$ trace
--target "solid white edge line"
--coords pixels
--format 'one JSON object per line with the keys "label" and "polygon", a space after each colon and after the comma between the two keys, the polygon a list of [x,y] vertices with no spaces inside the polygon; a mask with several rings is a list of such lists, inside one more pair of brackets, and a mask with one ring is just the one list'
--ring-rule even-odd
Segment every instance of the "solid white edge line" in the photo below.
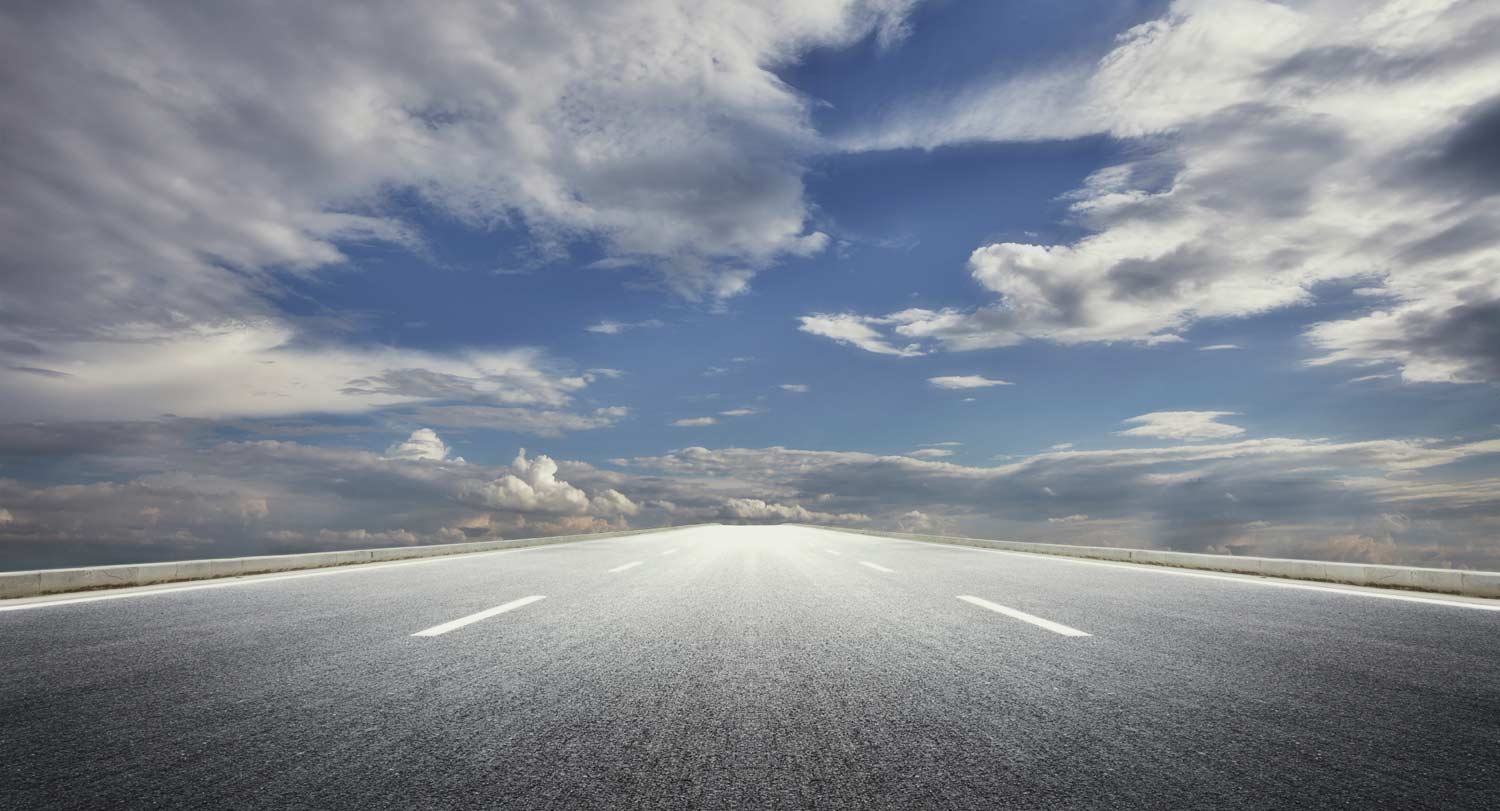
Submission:
{"label": "solid white edge line", "polygon": [[544,599],[545,595],[531,595],[482,611],[411,634],[415,637],[431,637],[441,635],[481,620],[519,608]]}
{"label": "solid white edge line", "polygon": [[869,568],[885,573],[894,573],[895,570],[867,561],[859,561],[860,564]]}
{"label": "solid white edge line", "polygon": [[[557,544],[543,544],[519,548],[453,554],[412,560],[353,564],[282,575],[245,575],[229,578],[216,578],[207,582],[184,585],[162,584],[158,586],[124,587],[120,590],[75,597],[52,595],[9,599],[32,601],[9,604],[7,600],[0,600],[0,612],[18,611],[122,599],[153,596],[182,592],[246,586],[305,578],[344,574],[375,572],[390,568],[474,559],[493,555],[514,554],[554,548],[618,541],[621,538],[603,538]],[[659,532],[700,530],[705,527],[666,527]],[[655,533],[640,533],[644,536]]]}
{"label": "solid white edge line", "polygon": [[976,597],[958,594],[957,599],[1037,626],[1064,636],[1075,637],[1089,637],[1089,633],[1004,606]]}
{"label": "solid white edge line", "polygon": [[144,590],[104,593],[83,597],[56,599],[46,599],[46,594],[37,602],[8,605],[0,604],[0,612],[23,610],[101,601],[151,596],[181,592],[254,585],[289,580],[349,573],[377,571],[392,568],[449,561],[457,559],[524,552],[547,547],[538,546],[519,549],[498,550],[383,563],[355,564],[293,574],[264,576],[250,575],[198,584],[152,588],[148,587]]}
{"label": "solid white edge line", "polygon": [[1146,574],[1157,574],[1197,578],[1259,586],[1295,589],[1370,598],[1490,611],[1500,611],[1500,604],[1473,603],[1456,600],[1363,590],[1359,587],[1344,588],[1289,581],[1277,578],[1251,575],[1237,575],[1190,571],[1158,565],[1121,563],[1093,560],[1064,556],[977,547],[954,544],[939,544],[895,538],[890,538],[900,542],[925,546],[942,546],[971,551],[1018,556],[1055,562],[1099,566]]}
{"label": "solid white edge line", "polygon": [[634,561],[608,570],[608,573],[616,573],[631,569],[638,566],[642,565],[642,561]]}

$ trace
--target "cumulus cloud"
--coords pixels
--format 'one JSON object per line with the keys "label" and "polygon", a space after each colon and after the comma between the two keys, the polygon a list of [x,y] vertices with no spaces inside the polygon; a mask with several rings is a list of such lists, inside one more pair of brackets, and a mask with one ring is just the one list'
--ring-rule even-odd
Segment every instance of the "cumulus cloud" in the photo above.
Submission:
{"label": "cumulus cloud", "polygon": [[[414,461],[424,461],[441,462],[449,460],[450,449],[432,429],[421,428],[412,432],[408,438],[387,448],[385,454],[386,458]],[[462,457],[455,457],[452,462],[463,463]]]}
{"label": "cumulus cloud", "polygon": [[1233,416],[1236,412],[1214,411],[1162,411],[1149,413],[1130,418],[1123,422],[1135,426],[1119,433],[1124,436],[1176,440],[1222,439],[1244,433],[1244,428],[1219,422],[1222,417]]}
{"label": "cumulus cloud", "polygon": [[630,499],[618,491],[611,488],[606,488],[590,499],[590,510],[593,514],[603,516],[633,516],[640,512],[640,507]]}
{"label": "cumulus cloud", "polygon": [[963,390],[1014,385],[1004,380],[986,378],[980,375],[956,375],[954,376],[940,376],[928,378],[928,382],[935,388],[951,390]]}
{"label": "cumulus cloud", "polygon": [[557,478],[558,464],[549,457],[541,454],[528,461],[523,447],[512,463],[509,472],[490,481],[468,486],[464,489],[464,496],[486,507],[523,512],[536,512],[566,514],[588,512],[591,501],[584,491]]}
{"label": "cumulus cloud", "polygon": [[757,409],[745,408],[737,408],[719,412],[721,416],[735,417],[748,416],[760,413]]}
{"label": "cumulus cloud", "polygon": [[1037,140],[1103,133],[1134,141],[1131,160],[1098,171],[1070,196],[1071,218],[1091,233],[1067,244],[991,243],[974,249],[967,270],[997,301],[977,309],[909,310],[880,317],[846,314],[816,316],[870,329],[855,346],[901,346],[913,352],[1001,347],[1026,341],[1162,343],[1206,319],[1243,318],[1311,302],[1328,283],[1363,287],[1365,305],[1308,330],[1314,363],[1382,364],[1398,368],[1406,381],[1463,383],[1500,380],[1500,183],[1494,182],[1500,105],[1492,79],[1500,70],[1500,13],[1490,4],[1454,1],[1284,4],[1258,0],[1176,0],[1161,18],[1130,29],[1099,61],[1003,79],[925,104],[891,105],[895,117],[843,140],[850,149],[925,147],[975,140]]}
{"label": "cumulus cloud", "polygon": [[718,422],[714,417],[707,416],[692,418],[684,418],[673,421],[672,425],[678,427],[702,427],[714,425]]}

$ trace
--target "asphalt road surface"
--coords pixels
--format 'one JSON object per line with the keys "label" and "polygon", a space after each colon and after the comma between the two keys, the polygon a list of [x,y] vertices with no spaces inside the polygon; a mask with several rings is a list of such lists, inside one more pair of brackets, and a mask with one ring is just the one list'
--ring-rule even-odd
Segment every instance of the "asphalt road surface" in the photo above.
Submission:
{"label": "asphalt road surface", "polygon": [[241,580],[222,588],[167,587],[127,596],[0,604],[0,807],[24,808],[531,809],[1499,808],[1500,792],[1500,603],[1439,598],[1427,603],[1329,587],[1280,587],[1252,579],[968,549],[796,527],[703,527],[549,547]]}

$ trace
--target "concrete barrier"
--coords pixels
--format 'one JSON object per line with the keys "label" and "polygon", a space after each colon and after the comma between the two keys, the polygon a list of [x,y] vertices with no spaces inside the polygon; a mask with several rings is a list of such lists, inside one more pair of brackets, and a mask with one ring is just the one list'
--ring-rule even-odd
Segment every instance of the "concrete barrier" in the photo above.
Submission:
{"label": "concrete barrier", "polygon": [[895,532],[824,526],[820,528],[856,534],[952,545],[1192,569],[1219,572],[1451,594],[1488,598],[1500,598],[1500,572],[1475,571],[1207,554],[1121,548],[1021,542]]}
{"label": "concrete barrier", "polygon": [[688,528],[700,524],[564,536],[470,542],[466,543],[246,557],[12,572],[0,572],[0,599],[13,599],[59,593],[179,582],[342,566],[561,544]]}

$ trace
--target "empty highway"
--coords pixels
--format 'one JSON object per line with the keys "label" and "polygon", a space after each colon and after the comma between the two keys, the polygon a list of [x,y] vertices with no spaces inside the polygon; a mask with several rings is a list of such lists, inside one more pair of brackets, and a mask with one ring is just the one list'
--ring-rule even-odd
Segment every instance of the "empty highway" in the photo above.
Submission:
{"label": "empty highway", "polygon": [[1494,808],[1500,797],[1500,602],[1310,585],[936,545],[808,528],[708,526],[562,545],[209,583],[0,603],[0,797],[3,808],[622,809]]}

